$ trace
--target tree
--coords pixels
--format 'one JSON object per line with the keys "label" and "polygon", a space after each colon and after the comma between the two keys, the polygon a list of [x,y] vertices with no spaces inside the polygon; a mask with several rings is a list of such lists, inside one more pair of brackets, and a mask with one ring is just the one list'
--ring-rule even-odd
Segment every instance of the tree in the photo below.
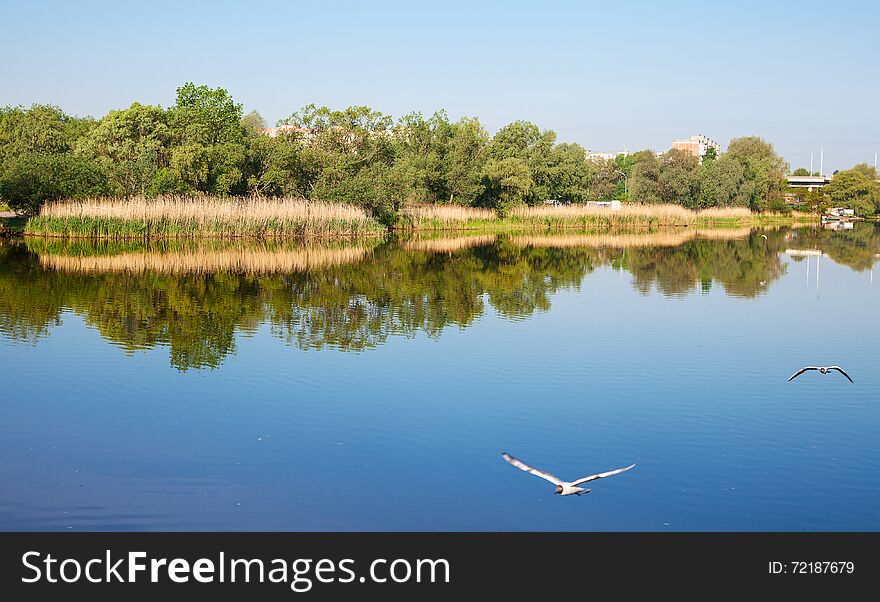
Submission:
{"label": "tree", "polygon": [[30,213],[36,212],[43,202],[68,197],[79,197],[91,194],[106,194],[108,190],[106,176],[101,166],[85,157],[73,156],[72,150],[80,139],[96,126],[93,119],[69,116],[59,108],[48,105],[34,105],[28,109],[17,107],[0,109],[0,199],[14,210]]}
{"label": "tree", "polygon": [[486,163],[483,170],[483,182],[485,190],[480,205],[497,209],[502,214],[514,206],[525,202],[532,188],[532,181],[529,169],[524,159],[516,157],[509,157],[501,159],[489,159]]}
{"label": "tree", "polygon": [[629,197],[636,202],[653,204],[662,202],[660,186],[660,161],[652,151],[643,155],[638,162],[633,165],[632,174],[629,180]]}
{"label": "tree", "polygon": [[109,188],[106,175],[99,164],[87,158],[69,153],[58,153],[54,154],[34,154],[17,156],[5,162],[0,173],[0,196],[12,210],[25,213],[36,213],[44,202],[70,198],[78,198],[108,194]]}
{"label": "tree", "polygon": [[582,203],[588,200],[590,185],[594,174],[591,166],[586,160],[584,148],[577,144],[567,144],[563,143],[555,146],[552,151],[550,159],[548,173],[549,188],[548,197],[569,203]]}
{"label": "tree", "polygon": [[325,107],[318,107],[312,104],[279,123],[296,126],[299,130],[290,135],[292,144],[299,144],[299,158],[302,174],[308,178],[303,187],[318,199],[337,199],[337,193],[346,188],[345,180],[357,177],[360,171],[378,163],[389,165],[393,162],[394,156],[392,121],[390,117],[365,106],[350,107],[338,112]]}
{"label": "tree", "polygon": [[226,90],[221,88],[212,89],[188,83],[177,89],[177,100],[169,115],[170,136],[172,140],[170,166],[177,178],[194,191],[221,195],[245,193],[247,189],[245,129],[242,124],[242,105],[234,102]]}
{"label": "tree", "polygon": [[110,187],[113,193],[126,196],[154,192],[156,173],[164,167],[168,167],[169,151],[169,132],[167,124],[167,113],[159,107],[134,102],[129,108],[110,112],[85,136],[77,144],[77,152],[96,160],[108,175]]}
{"label": "tree", "polygon": [[600,200],[612,198],[616,195],[620,183],[625,181],[625,176],[614,161],[606,160],[590,161],[592,171],[588,196],[594,200]]}
{"label": "tree", "polygon": [[693,209],[699,205],[700,178],[700,166],[697,158],[685,151],[674,149],[663,154],[659,162],[659,170],[658,181],[660,198],[665,203],[677,204]]}
{"label": "tree", "polygon": [[702,170],[699,201],[699,208],[716,207],[748,207],[752,198],[751,182],[746,181],[742,164],[735,158],[725,153],[714,161],[708,163],[704,161]]}
{"label": "tree", "polygon": [[[531,184],[520,201],[531,205],[536,205],[544,202],[551,196],[553,187],[551,171],[551,163],[556,134],[550,130],[541,131],[535,124],[525,121],[516,121],[501,128],[492,139],[487,149],[487,157],[497,163],[509,159],[519,159],[526,168]],[[514,165],[511,161],[506,165]]]}
{"label": "tree", "polygon": [[96,123],[90,118],[79,118],[68,115],[59,108],[51,105],[34,105],[30,108],[14,107],[0,108],[0,165],[7,159],[23,155],[58,154],[70,151],[78,139],[87,133]]}
{"label": "tree", "polygon": [[261,129],[268,127],[266,121],[258,111],[253,110],[241,118],[241,124],[244,128],[246,132],[253,133],[259,133]]}
{"label": "tree", "polygon": [[726,154],[738,160],[743,167],[745,180],[751,183],[750,198],[749,206],[754,210],[762,210],[784,206],[783,192],[786,186],[785,174],[787,170],[787,166],[783,159],[776,154],[771,144],[756,136],[732,139]]}
{"label": "tree", "polygon": [[851,208],[858,216],[865,216],[880,212],[880,185],[877,181],[877,171],[866,164],[860,164],[851,169],[838,172],[824,189],[830,199],[832,206]]}
{"label": "tree", "polygon": [[447,148],[443,161],[443,168],[445,175],[449,203],[458,203],[468,205],[475,204],[483,194],[485,189],[482,179],[483,169],[489,137],[476,118],[463,118],[451,125],[451,130]]}
{"label": "tree", "polygon": [[796,176],[810,176],[819,175],[818,172],[810,172],[807,168],[799,167],[792,172],[791,175]]}
{"label": "tree", "polygon": [[714,161],[718,157],[717,152],[715,148],[710,146],[711,147],[707,147],[704,155],[702,159],[702,164],[705,165],[709,164]]}
{"label": "tree", "polygon": [[447,201],[449,195],[444,165],[444,160],[452,129],[445,112],[437,112],[428,120],[424,119],[420,113],[412,113],[402,118],[395,130],[395,150],[394,163],[412,175],[412,195],[414,200],[425,203],[442,203]]}

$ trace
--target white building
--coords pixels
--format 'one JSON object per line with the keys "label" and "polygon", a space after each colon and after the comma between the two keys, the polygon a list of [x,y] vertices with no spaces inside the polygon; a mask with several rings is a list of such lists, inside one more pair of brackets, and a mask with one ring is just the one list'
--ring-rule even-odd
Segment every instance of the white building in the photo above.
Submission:
{"label": "white building", "polygon": [[628,150],[626,150],[615,152],[594,152],[590,150],[585,150],[585,156],[587,161],[592,161],[596,162],[601,161],[613,161],[616,157],[621,155],[625,157],[629,155]]}
{"label": "white building", "polygon": [[701,161],[706,154],[707,150],[711,148],[715,150],[716,155],[721,154],[721,147],[717,142],[701,134],[689,137],[688,139],[676,140],[672,141],[672,149],[682,150],[687,152],[696,157]]}
{"label": "white building", "polygon": [[612,210],[613,211],[620,211],[622,207],[621,201],[617,200],[611,200],[609,201],[587,201],[586,204],[587,207],[603,208]]}

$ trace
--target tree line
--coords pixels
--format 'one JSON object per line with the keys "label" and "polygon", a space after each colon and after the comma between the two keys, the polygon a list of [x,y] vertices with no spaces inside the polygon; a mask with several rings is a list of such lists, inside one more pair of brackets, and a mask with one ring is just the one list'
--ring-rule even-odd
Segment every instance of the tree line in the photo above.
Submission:
{"label": "tree line", "polygon": [[555,133],[526,121],[514,121],[491,136],[476,118],[465,117],[453,122],[442,110],[427,118],[414,112],[397,120],[363,105],[340,110],[308,105],[280,122],[277,136],[265,135],[265,122],[256,111],[246,115],[226,90],[188,83],[178,88],[175,104],[167,108],[136,103],[98,119],[74,117],[51,105],[0,108],[0,200],[14,210],[34,213],[44,201],[106,195],[127,197],[178,194],[297,196],[315,200],[345,202],[364,206],[383,221],[393,222],[404,203],[449,204],[494,208],[502,212],[518,204],[581,203],[592,200],[623,199],[646,203],[673,203],[692,208],[736,206],[760,210],[784,210],[786,164],[769,143],[757,137],[735,138],[723,155],[708,154],[702,162],[684,151],[673,150],[660,154],[645,150],[610,161],[591,161],[580,144],[558,142]]}

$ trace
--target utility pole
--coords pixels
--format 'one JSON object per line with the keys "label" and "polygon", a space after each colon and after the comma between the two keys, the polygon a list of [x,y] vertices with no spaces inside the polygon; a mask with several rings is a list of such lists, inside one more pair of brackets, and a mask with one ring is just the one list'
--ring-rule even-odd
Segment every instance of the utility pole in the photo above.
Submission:
{"label": "utility pole", "polygon": [[812,176],[813,176],[813,153],[811,150],[810,155],[810,171],[809,175]]}
{"label": "utility pole", "polygon": [[820,148],[820,177],[824,177],[824,148]]}

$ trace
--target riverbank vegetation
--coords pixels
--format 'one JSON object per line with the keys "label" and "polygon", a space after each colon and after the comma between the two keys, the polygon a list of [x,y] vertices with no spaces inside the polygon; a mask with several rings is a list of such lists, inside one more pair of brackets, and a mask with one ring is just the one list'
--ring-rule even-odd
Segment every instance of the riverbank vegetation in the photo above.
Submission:
{"label": "riverbank vegetation", "polygon": [[[306,349],[326,347],[356,351],[384,344],[389,336],[422,333],[440,337],[445,328],[465,328],[490,310],[518,319],[549,308],[556,291],[583,285],[586,274],[603,267],[619,270],[637,290],[675,296],[722,286],[728,295],[752,297],[762,294],[787,270],[782,253],[794,244],[826,250],[836,259],[865,266],[880,250],[880,226],[858,223],[853,231],[835,232],[812,228],[799,231],[796,238],[789,229],[703,231],[694,228],[615,235],[497,235],[404,241],[337,241],[325,246],[290,241],[246,242],[176,240],[143,242],[29,238],[22,241],[0,241],[0,263],[9,267],[0,272],[0,336],[36,342],[68,312],[76,313],[106,338],[130,353],[160,345],[169,347],[171,364],[182,370],[219,365],[227,354],[234,353],[237,335],[267,324],[274,336]],[[858,255],[833,255],[836,245]]]}
{"label": "riverbank vegetation", "polygon": [[[285,197],[192,197],[162,196],[157,198],[135,197],[55,201],[42,205],[39,214],[25,222],[24,233],[38,236],[119,240],[134,239],[240,238],[276,239],[285,238],[369,237],[384,235],[388,229],[365,209],[352,204],[315,202]],[[528,232],[574,229],[587,230],[605,228],[619,229],[673,227],[730,228],[794,223],[801,215],[766,212],[754,213],[745,208],[713,208],[696,211],[676,205],[647,205],[627,203],[615,210],[591,205],[541,206],[516,206],[505,212],[490,208],[421,205],[403,207],[390,229],[397,232],[436,231]]]}
{"label": "riverbank vegetation", "polygon": [[24,229],[27,234],[81,238],[233,238],[238,237],[269,238],[347,236],[373,235],[384,232],[384,228],[361,207],[348,204],[307,202],[301,199],[256,197],[242,198],[201,197],[197,198],[166,196],[151,198],[137,196],[125,199],[106,198],[53,202],[42,205],[39,216],[29,219]]}
{"label": "riverbank vegetation", "polygon": [[257,112],[245,113],[226,91],[188,83],[178,88],[175,104],[166,108],[136,103],[98,119],[74,117],[51,105],[0,108],[0,201],[19,212],[35,214],[44,202],[109,196],[148,198],[178,195],[291,197],[358,206],[383,224],[392,225],[402,218],[408,205],[433,205],[490,209],[504,213],[521,206],[538,206],[550,201],[564,204],[613,199],[649,204],[673,204],[695,210],[723,207],[784,211],[785,164],[770,144],[756,137],[734,138],[726,152],[716,157],[711,153],[701,162],[683,151],[641,151],[609,161],[590,159],[582,146],[558,141],[555,133],[526,121],[514,121],[490,135],[475,117],[452,120],[442,111],[427,118],[416,112],[398,119],[361,105],[340,110],[308,105],[269,129]]}
{"label": "riverbank vegetation", "polygon": [[733,227],[771,225],[775,223],[789,224],[797,220],[807,221],[811,216],[794,212],[779,213],[773,212],[755,213],[744,207],[711,208],[695,210],[672,204],[651,204],[623,203],[619,209],[591,205],[533,206],[521,205],[502,212],[487,209],[455,206],[412,206],[404,208],[394,228],[402,230],[480,230],[495,231],[578,229],[700,226],[705,227]]}

